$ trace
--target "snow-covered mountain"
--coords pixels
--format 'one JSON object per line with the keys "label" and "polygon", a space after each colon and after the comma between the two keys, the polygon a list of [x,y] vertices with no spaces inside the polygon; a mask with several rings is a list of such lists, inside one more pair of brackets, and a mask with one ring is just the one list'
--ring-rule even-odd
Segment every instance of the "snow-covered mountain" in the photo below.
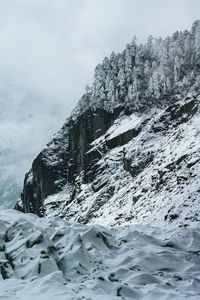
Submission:
{"label": "snow-covered mountain", "polygon": [[89,87],[64,125],[36,158],[25,178],[23,191],[13,210],[0,211],[0,298],[9,300],[20,299],[96,300],[101,299],[184,300],[182,299],[197,300],[200,296],[199,258],[200,250],[199,225],[200,205],[200,20],[193,24],[191,31],[177,32],[171,37],[156,40],[150,37],[146,45],[137,45],[135,40],[120,54],[112,53],[110,58],[105,58],[102,64],[97,66],[93,86]]}
{"label": "snow-covered mountain", "polygon": [[135,40],[120,54],[112,53],[110,59],[105,58],[102,64],[97,66],[93,86],[88,88],[86,93],[81,99],[71,116],[52,140],[34,161],[31,170],[26,174],[24,188],[21,198],[17,203],[16,208],[25,212],[32,212],[42,216],[59,216],[65,219],[83,223],[100,223],[105,225],[138,224],[148,224],[163,226],[172,223],[177,223],[181,226],[187,226],[189,220],[199,223],[199,205],[200,133],[199,129],[200,121],[199,109],[200,93],[200,21],[194,21],[191,31],[177,32],[170,38],[156,40],[150,37],[146,45],[137,45]]}

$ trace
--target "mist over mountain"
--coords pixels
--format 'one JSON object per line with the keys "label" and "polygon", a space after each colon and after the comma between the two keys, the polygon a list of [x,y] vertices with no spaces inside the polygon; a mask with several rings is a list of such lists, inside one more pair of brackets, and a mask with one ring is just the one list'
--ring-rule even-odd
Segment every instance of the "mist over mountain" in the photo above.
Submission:
{"label": "mist over mountain", "polygon": [[0,116],[1,120],[0,125],[0,200],[0,208],[6,208],[13,207],[16,198],[20,197],[20,192],[22,188],[24,173],[29,166],[31,161],[41,148],[50,138],[56,127],[59,128],[68,113],[66,107],[61,103],[55,106],[47,97],[39,92],[31,90],[26,86],[21,85],[18,81],[2,72],[0,75],[0,99],[1,107]]}

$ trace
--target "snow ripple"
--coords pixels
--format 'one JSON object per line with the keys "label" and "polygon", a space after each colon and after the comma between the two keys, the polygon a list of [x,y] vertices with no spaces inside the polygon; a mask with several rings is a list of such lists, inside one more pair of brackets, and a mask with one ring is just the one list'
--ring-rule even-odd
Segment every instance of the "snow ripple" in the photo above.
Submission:
{"label": "snow ripple", "polygon": [[163,230],[146,226],[111,228],[106,228],[99,225],[83,225],[64,221],[58,218],[50,219],[40,218],[30,214],[25,215],[19,212],[9,210],[0,212],[0,299],[20,299],[33,300],[55,299],[60,300],[73,299],[77,300],[82,299],[107,299],[111,300],[118,299],[200,299],[200,231],[196,228],[182,228]]}

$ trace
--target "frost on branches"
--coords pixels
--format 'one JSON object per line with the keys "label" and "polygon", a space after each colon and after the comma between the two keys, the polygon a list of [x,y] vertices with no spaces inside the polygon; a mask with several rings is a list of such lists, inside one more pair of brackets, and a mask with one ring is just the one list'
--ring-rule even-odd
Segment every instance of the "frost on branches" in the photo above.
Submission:
{"label": "frost on branches", "polygon": [[150,106],[155,105],[159,107],[163,107],[168,103],[178,100],[185,95],[191,90],[199,88],[200,74],[200,20],[197,20],[193,23],[191,31],[186,30],[183,32],[175,32],[171,37],[155,39],[151,36],[148,38],[147,43],[138,45],[135,38],[128,44],[123,52],[116,54],[112,51],[110,58],[105,57],[102,63],[97,65],[94,74],[94,81],[91,87],[87,87],[86,91],[80,100],[73,113],[73,118],[82,113],[89,108],[95,110],[99,108],[112,112],[116,106],[122,105],[126,107],[131,111],[141,112],[147,110]]}

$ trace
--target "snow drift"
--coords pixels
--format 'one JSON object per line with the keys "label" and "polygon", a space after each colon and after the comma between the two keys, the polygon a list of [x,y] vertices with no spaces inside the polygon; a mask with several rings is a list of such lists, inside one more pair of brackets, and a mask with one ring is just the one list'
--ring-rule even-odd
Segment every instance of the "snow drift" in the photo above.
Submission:
{"label": "snow drift", "polygon": [[10,300],[17,299],[36,300],[53,299],[63,300],[94,299],[149,299],[182,299],[198,300],[200,293],[200,279],[199,275],[200,261],[200,241],[199,228],[179,228],[167,230],[144,226],[113,228],[108,228],[98,225],[82,225],[64,221],[58,218],[47,219],[38,217],[34,215],[9,210],[0,212],[0,267],[1,271],[0,280],[0,298]]}

